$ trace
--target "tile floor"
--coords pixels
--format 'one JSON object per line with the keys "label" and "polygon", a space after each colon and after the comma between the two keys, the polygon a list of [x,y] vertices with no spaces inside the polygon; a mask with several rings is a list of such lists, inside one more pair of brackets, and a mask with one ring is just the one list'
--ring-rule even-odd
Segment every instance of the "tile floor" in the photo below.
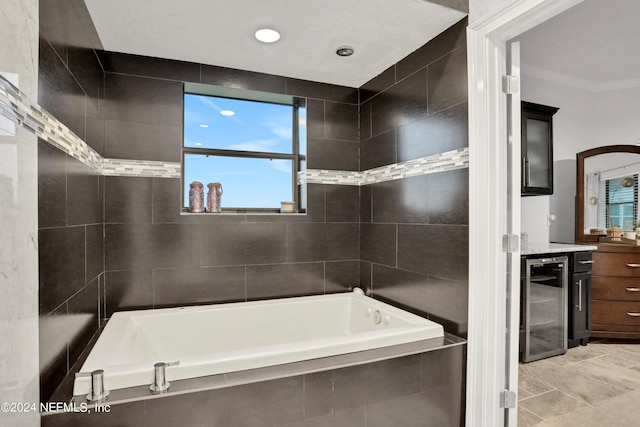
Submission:
{"label": "tile floor", "polygon": [[519,394],[518,427],[541,427],[640,426],[640,344],[629,341],[600,340],[591,342],[587,345],[569,349],[567,354],[525,364],[519,364]]}

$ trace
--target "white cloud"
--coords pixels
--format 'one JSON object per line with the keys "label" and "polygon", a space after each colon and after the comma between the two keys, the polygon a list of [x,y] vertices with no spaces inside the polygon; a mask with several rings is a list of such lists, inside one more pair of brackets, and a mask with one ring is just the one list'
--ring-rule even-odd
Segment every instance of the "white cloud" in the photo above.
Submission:
{"label": "white cloud", "polygon": [[211,172],[206,175],[209,176],[216,177],[221,176],[227,176],[248,175],[254,175],[258,172],[254,171],[248,170],[246,171],[239,171],[219,172]]}
{"label": "white cloud", "polygon": [[185,122],[188,123],[196,123],[198,124],[205,123],[209,118],[197,112],[193,111],[185,111],[184,118]]}
{"label": "white cloud", "polygon": [[281,139],[287,141],[291,141],[292,139],[291,114],[283,114],[283,115],[268,117],[263,123],[271,132]]}
{"label": "white cloud", "polygon": [[291,162],[289,160],[279,159],[274,159],[270,161],[270,165],[277,170],[288,173],[292,172],[291,166]]}
{"label": "white cloud", "polygon": [[236,144],[232,144],[228,147],[233,150],[252,151],[258,151],[262,152],[267,151],[271,151],[271,148],[277,145],[279,141],[272,139],[265,139],[259,140],[248,141]]}
{"label": "white cloud", "polygon": [[290,127],[282,126],[276,126],[271,129],[271,130],[275,135],[284,140],[290,141],[292,138],[292,130]]}
{"label": "white cloud", "polygon": [[216,104],[210,99],[206,97],[202,96],[199,97],[199,98],[202,103],[214,109],[218,112],[223,110],[224,109],[220,107]]}

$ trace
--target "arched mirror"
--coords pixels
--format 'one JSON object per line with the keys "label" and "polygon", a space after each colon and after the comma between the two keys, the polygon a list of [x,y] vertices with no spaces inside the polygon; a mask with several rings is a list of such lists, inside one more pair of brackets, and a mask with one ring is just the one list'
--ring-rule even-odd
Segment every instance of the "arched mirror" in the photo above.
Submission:
{"label": "arched mirror", "polygon": [[618,225],[622,230],[633,230],[639,219],[638,214],[638,177],[640,173],[640,146],[626,145],[612,145],[587,150],[577,154],[576,197],[575,222],[575,241],[581,243],[598,242],[601,236],[606,235],[606,230]]}

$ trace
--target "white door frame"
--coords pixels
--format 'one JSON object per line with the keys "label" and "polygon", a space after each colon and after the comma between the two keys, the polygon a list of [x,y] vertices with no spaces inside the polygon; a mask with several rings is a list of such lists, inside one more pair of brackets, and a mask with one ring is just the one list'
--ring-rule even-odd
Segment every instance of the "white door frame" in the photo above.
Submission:
{"label": "white door frame", "polygon": [[[502,248],[502,237],[507,231],[507,169],[509,165],[507,157],[507,123],[506,96],[502,91],[502,77],[506,71],[506,43],[511,39],[582,1],[578,0],[512,0],[470,25],[467,30],[469,107],[469,145],[470,155],[469,178],[469,303],[467,359],[466,427],[505,426],[505,410],[501,401],[501,394],[507,385],[506,370],[507,364],[517,364],[517,353],[506,360],[506,348],[517,346],[518,333],[511,333],[510,343],[506,339],[507,316],[517,319],[520,314],[507,307],[507,259]],[[509,418],[511,427],[515,425],[515,408]],[[514,274],[518,274],[519,266],[516,262]],[[517,223],[519,228],[520,218],[516,218]]]}

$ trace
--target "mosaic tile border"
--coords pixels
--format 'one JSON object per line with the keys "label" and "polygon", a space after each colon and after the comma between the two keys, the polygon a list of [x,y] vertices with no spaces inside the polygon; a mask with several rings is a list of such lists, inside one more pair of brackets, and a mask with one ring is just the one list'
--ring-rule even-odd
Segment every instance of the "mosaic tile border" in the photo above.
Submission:
{"label": "mosaic tile border", "polygon": [[4,117],[30,131],[42,139],[76,159],[101,172],[103,158],[76,135],[41,107],[30,102],[26,96],[10,82],[0,75],[0,111]]}
{"label": "mosaic tile border", "polygon": [[110,176],[125,176],[146,177],[181,178],[181,164],[177,162],[167,162],[140,160],[110,159],[104,158],[70,130],[39,105],[34,104],[9,81],[0,74],[0,114],[12,122],[32,132],[40,138],[103,175]]}
{"label": "mosaic tile border", "polygon": [[[64,152],[106,176],[156,177],[165,178],[181,178],[181,164],[177,162],[169,162],[104,158],[43,108],[30,102],[26,96],[0,73],[0,114],[12,122],[23,127]],[[306,169],[298,174],[298,181],[301,185],[305,183],[335,185],[350,185],[359,186],[469,167],[469,151],[467,147],[459,149],[359,172],[332,170]]]}
{"label": "mosaic tile border", "polygon": [[146,161],[122,159],[108,159],[104,158],[102,166],[102,175],[109,176],[153,177],[168,178],[181,178],[181,164],[176,162]]}
{"label": "mosaic tile border", "polygon": [[394,164],[384,166],[360,172],[328,170],[308,169],[299,173],[298,178],[298,183],[305,183],[335,185],[347,185],[360,186],[417,176],[466,168],[469,166],[469,149],[467,147],[460,149],[436,154]]}

